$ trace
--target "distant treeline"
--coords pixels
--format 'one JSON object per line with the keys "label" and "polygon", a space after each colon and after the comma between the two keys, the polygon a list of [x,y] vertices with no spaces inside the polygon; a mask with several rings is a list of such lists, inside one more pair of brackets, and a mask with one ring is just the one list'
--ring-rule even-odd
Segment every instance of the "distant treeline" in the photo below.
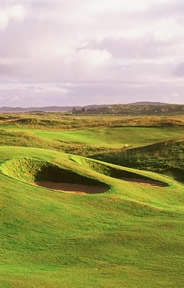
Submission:
{"label": "distant treeline", "polygon": [[184,105],[168,104],[137,105],[129,104],[128,105],[122,104],[118,104],[120,105],[115,105],[99,106],[91,107],[73,108],[72,113],[73,114],[111,114],[130,115],[179,115],[184,114]]}

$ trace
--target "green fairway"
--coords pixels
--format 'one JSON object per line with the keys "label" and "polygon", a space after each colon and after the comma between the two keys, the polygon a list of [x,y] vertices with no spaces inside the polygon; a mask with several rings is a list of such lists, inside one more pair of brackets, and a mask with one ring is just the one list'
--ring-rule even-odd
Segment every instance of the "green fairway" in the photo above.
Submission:
{"label": "green fairway", "polygon": [[[29,129],[17,127],[16,128],[8,127],[9,132],[13,131],[16,132],[24,131],[25,133],[49,140],[56,141],[60,141],[68,143],[76,143],[91,144],[96,146],[100,146],[121,147],[126,144],[136,146],[145,145],[151,143],[157,142],[180,137],[184,134],[184,127],[129,127],[109,128],[105,128],[78,130],[72,130],[68,131],[64,130],[49,130],[35,129],[29,128]],[[2,130],[4,127],[2,125]]]}
{"label": "green fairway", "polygon": [[[115,288],[183,288],[184,278],[184,191],[183,176],[177,179],[168,173],[168,167],[176,167],[182,176],[183,147],[180,140],[184,131],[184,127],[107,127],[73,130],[51,129],[37,129],[28,126],[10,127],[3,124],[1,132],[0,161],[0,288],[58,288],[62,287],[67,288]],[[126,144],[130,145],[125,154],[100,154],[110,163],[80,156],[80,151],[86,147],[98,151],[98,147],[105,147],[111,153],[111,149],[119,149]],[[74,184],[65,193],[63,189],[56,190],[43,187],[39,183],[47,182],[57,184]],[[162,174],[156,173],[157,169],[147,161],[158,162],[160,166],[164,164]],[[171,147],[171,142],[164,144],[155,144],[154,149],[148,145],[175,138]],[[61,152],[70,144],[75,154]],[[91,192],[82,191],[84,186],[95,190]],[[111,164],[120,161],[121,166]],[[74,187],[81,187],[81,191],[77,191]],[[167,158],[167,163],[162,160]],[[173,162],[177,155],[177,161]],[[167,148],[168,153],[164,152]]]}
{"label": "green fairway", "polygon": [[120,147],[126,144],[133,145],[140,145],[149,143],[153,143],[157,141],[169,139],[173,138],[180,137],[184,134],[184,128],[182,127],[175,128],[169,127],[160,128],[141,127],[137,128],[131,127],[122,127],[118,128],[109,128],[84,130],[53,132],[55,131],[44,131],[30,130],[35,135],[48,139],[55,140],[59,140],[67,142],[74,142],[92,144],[101,146],[105,145],[109,146]]}

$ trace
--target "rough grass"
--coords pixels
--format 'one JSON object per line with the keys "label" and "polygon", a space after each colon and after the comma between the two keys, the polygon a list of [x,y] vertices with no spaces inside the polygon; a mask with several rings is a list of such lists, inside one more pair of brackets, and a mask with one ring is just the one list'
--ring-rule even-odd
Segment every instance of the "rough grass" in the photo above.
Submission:
{"label": "rough grass", "polygon": [[26,113],[20,113],[16,114],[0,114],[0,125],[9,125],[13,127],[20,127],[39,128],[43,128],[47,130],[53,129],[57,130],[60,129],[64,129],[77,130],[93,128],[116,127],[128,127],[126,126],[135,127],[169,127],[184,126],[184,115],[166,116],[148,116],[142,115],[144,116],[108,115],[72,115],[70,114],[66,115],[62,113],[34,113],[30,114]]}
{"label": "rough grass", "polygon": [[74,130],[70,131],[60,130],[48,130],[16,127],[2,126],[4,128],[0,130],[0,145],[18,146],[35,147],[50,149],[85,156],[94,156],[99,154],[118,153],[125,149],[143,146],[157,142],[163,141],[167,141],[174,138],[177,139],[184,133],[184,127],[170,127],[172,128],[164,127],[130,127],[90,129],[88,130]]}
{"label": "rough grass", "polygon": [[[167,176],[142,170],[148,169],[149,159],[161,166],[160,158],[182,164],[183,150],[182,142],[177,139],[181,136],[182,128],[176,127],[164,130],[160,128],[127,128],[123,130],[114,128],[108,132],[105,126],[109,118],[72,118],[65,116],[48,114],[48,120],[63,121],[63,127],[71,127],[74,119],[78,128],[81,124],[80,131],[64,131],[57,126],[53,128],[47,127],[44,135],[44,129],[38,130],[39,125],[20,123],[13,126],[1,126],[6,131],[1,134],[2,141],[0,151],[0,287],[16,288],[52,288],[87,288],[105,287],[130,288],[183,288],[184,278],[184,246],[183,242],[184,232],[184,185]],[[48,173],[43,173],[49,177],[57,175],[55,168],[48,171],[48,166],[56,167],[68,172],[64,176],[73,175],[84,176],[80,182],[92,179],[105,184],[110,187],[108,192],[99,194],[87,195],[68,194],[30,185],[31,181],[35,180],[35,176],[44,171],[45,164]],[[58,147],[59,140],[63,141],[77,153],[77,144],[81,149],[87,145],[98,155],[97,149],[111,150],[111,146],[120,153],[116,160],[126,152],[127,162],[121,158],[121,165],[128,165],[128,161],[141,170],[106,163],[87,158],[55,151],[54,145]],[[149,187],[121,179],[121,173],[128,173],[128,177],[147,179],[167,183],[166,187]],[[30,146],[39,139],[43,143],[43,149],[27,147],[18,147],[23,145],[24,132],[30,138],[25,142]],[[21,118],[31,118],[26,115],[9,117],[0,121],[9,123]],[[97,126],[104,125],[100,130],[84,131],[84,127],[94,126],[95,122]],[[115,120],[109,119],[107,126],[111,127],[113,121],[123,121],[118,116]],[[131,149],[120,148],[121,144],[131,144]],[[171,138],[175,138],[175,142],[163,144]],[[40,118],[46,119],[45,115],[32,116]],[[16,141],[12,141],[13,137],[18,137]],[[149,123],[156,121],[150,118]],[[111,160],[116,159],[113,153]],[[123,118],[125,122],[132,120]],[[174,126],[176,118],[172,118]],[[182,116],[177,122],[183,121]],[[111,144],[107,143],[111,137]],[[16,142],[20,145],[12,146]],[[150,145],[162,141],[154,146]],[[5,141],[9,142],[7,147]],[[133,119],[132,124],[137,120]],[[88,145],[88,136],[90,140]]]}
{"label": "rough grass", "polygon": [[136,148],[129,149],[125,151],[118,151],[95,155],[95,158],[103,160],[109,162],[130,167],[142,169],[146,169],[152,171],[163,173],[173,177],[179,181],[184,182],[184,142],[183,138],[178,140],[170,140],[161,142],[154,144]]}

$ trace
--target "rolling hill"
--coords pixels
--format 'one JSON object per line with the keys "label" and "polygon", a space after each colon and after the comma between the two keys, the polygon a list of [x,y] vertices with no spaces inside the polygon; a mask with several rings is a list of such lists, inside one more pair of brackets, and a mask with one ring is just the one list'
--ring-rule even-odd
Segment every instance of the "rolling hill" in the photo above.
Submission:
{"label": "rolling hill", "polygon": [[[0,120],[0,288],[61,288],[101,288],[105,287],[130,288],[182,288],[184,280],[184,246],[183,242],[184,232],[184,188],[183,179],[184,141],[182,137],[184,128],[182,116],[165,118],[159,117],[143,118],[85,115],[35,114],[2,114]],[[163,126],[163,121],[168,124]]]}

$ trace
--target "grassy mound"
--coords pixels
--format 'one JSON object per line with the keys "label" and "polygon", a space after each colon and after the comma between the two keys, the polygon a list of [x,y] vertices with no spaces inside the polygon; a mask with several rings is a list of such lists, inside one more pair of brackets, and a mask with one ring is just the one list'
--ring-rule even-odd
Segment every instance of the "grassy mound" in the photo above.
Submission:
{"label": "grassy mound", "polygon": [[0,145],[3,146],[10,146],[35,147],[54,149],[59,149],[58,145],[57,144],[45,139],[42,139],[42,138],[38,136],[34,136],[34,135],[26,131],[14,131],[8,130],[8,131],[4,129],[0,129]]}
{"label": "grassy mound", "polygon": [[31,118],[21,118],[19,119],[14,120],[14,123],[12,120],[12,123],[16,124],[14,125],[30,126],[56,126],[60,123],[57,121],[45,119]]}
{"label": "grassy mound", "polygon": [[175,140],[171,139],[173,140],[168,140],[141,147],[124,150],[105,154],[96,156],[96,158],[105,161],[119,165],[121,165],[139,169],[149,170],[151,171],[163,173],[172,177],[178,181],[184,182],[184,139],[179,139]]}
{"label": "grassy mound", "polygon": [[37,185],[52,189],[58,190],[82,192],[89,193],[97,193],[104,192],[108,190],[108,186],[105,184],[97,180],[67,169],[65,169],[52,163],[47,161],[43,161],[32,158],[19,158],[13,159],[7,161],[3,164],[1,169],[4,174],[15,179],[30,183],[36,183]]}

